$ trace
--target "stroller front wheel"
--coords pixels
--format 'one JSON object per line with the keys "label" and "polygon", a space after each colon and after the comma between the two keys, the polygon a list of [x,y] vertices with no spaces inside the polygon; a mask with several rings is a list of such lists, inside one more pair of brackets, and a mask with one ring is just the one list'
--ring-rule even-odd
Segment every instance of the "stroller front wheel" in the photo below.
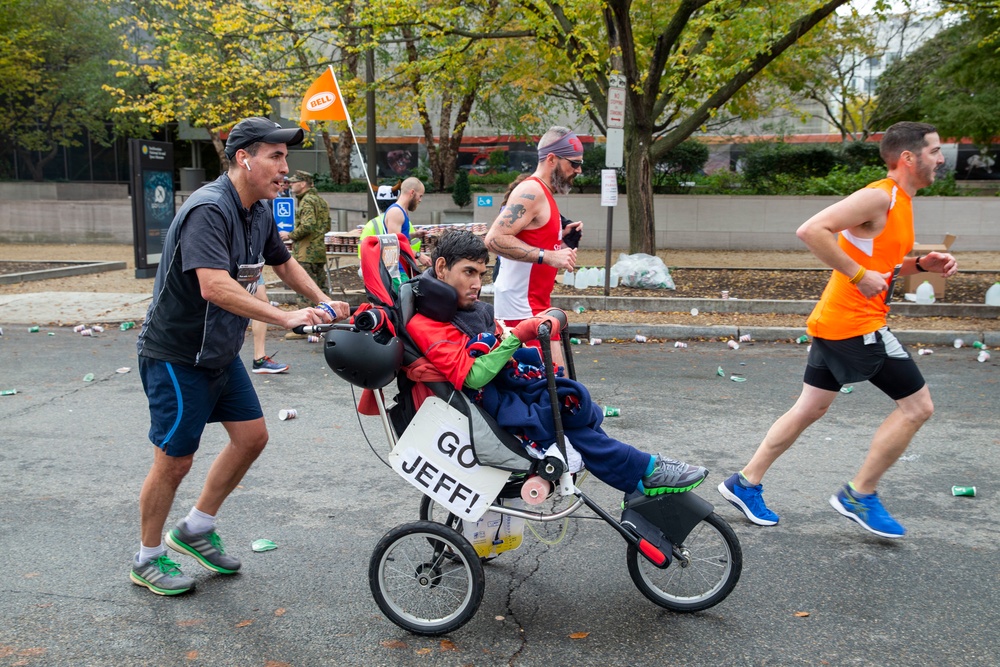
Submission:
{"label": "stroller front wheel", "polygon": [[458,629],[471,619],[481,603],[485,587],[484,571],[475,550],[462,535],[449,526],[429,521],[419,521],[398,526],[387,533],[378,543],[370,559],[369,581],[372,594],[381,611],[396,625],[415,634],[431,636],[444,634]]}
{"label": "stroller front wheel", "polygon": [[[742,570],[742,550],[737,536],[726,521],[713,512],[696,525],[682,545],[677,545],[673,562],[665,569],[659,569],[651,563],[633,546],[628,546],[627,557],[628,570],[634,584],[650,600],[661,607],[677,612],[695,612],[711,607],[725,599],[736,586]],[[677,559],[678,552],[683,556]]]}

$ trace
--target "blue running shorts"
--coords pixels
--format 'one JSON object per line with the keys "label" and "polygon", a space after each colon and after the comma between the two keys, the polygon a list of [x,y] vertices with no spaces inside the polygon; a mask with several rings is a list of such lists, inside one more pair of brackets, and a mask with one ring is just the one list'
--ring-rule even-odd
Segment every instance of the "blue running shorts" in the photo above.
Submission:
{"label": "blue running shorts", "polygon": [[139,356],[140,377],[149,402],[150,420],[149,440],[170,456],[179,457],[193,454],[198,449],[202,433],[207,423],[249,421],[263,417],[260,403],[242,360],[238,356],[228,367],[221,369],[205,369]]}

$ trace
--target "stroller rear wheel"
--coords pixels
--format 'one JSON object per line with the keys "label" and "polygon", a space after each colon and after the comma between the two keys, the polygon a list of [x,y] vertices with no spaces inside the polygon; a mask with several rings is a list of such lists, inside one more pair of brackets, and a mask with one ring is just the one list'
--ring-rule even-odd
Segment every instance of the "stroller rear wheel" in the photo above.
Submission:
{"label": "stroller rear wheel", "polygon": [[463,536],[449,526],[429,521],[421,521],[398,526],[387,533],[378,543],[370,559],[369,582],[374,599],[381,610],[393,623],[414,634],[433,636],[447,633],[458,629],[472,618],[481,603],[485,587],[484,572],[474,548]]}
{"label": "stroller rear wheel", "polygon": [[628,570],[634,584],[650,600],[661,607],[678,612],[694,612],[709,608],[726,598],[738,582],[742,568],[742,550],[738,539],[731,527],[718,515],[711,513],[695,526],[682,545],[675,546],[673,562],[665,569],[659,569],[651,563],[633,546],[629,546],[627,553]]}

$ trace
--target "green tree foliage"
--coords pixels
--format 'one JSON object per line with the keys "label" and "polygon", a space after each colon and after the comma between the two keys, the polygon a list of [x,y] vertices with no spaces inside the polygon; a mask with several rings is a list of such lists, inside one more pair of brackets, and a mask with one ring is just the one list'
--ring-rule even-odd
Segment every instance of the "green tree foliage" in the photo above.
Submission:
{"label": "green tree foliage", "polygon": [[[107,87],[117,101],[116,111],[137,113],[153,124],[160,125],[178,120],[208,131],[224,170],[227,166],[222,134],[243,117],[271,115],[273,102],[284,96],[296,110],[304,92],[324,70],[337,46],[357,43],[356,33],[345,34],[340,31],[340,20],[350,16],[351,5],[282,0],[121,0],[120,17],[114,26],[131,58],[114,61],[120,79],[131,86]],[[326,125],[322,128],[333,173],[342,181],[346,178],[350,144],[342,140],[343,150],[334,155]],[[350,77],[340,81],[342,94],[350,106],[355,98],[359,83]],[[354,55],[345,60],[347,70],[356,75],[357,59]]]}
{"label": "green tree foliage", "polygon": [[462,209],[472,202],[468,171],[460,170],[455,177],[452,195],[453,202]]}
{"label": "green tree foliage", "polygon": [[780,142],[760,142],[748,146],[744,154],[743,176],[748,185],[756,191],[766,191],[779,176],[788,179],[802,179],[825,176],[838,164],[838,156],[836,151],[827,146],[797,145]]}
{"label": "green tree foliage", "polygon": [[723,112],[748,117],[758,112],[751,83],[765,68],[847,0],[768,2],[752,0],[736,3],[723,0],[607,0],[602,4],[588,1],[540,6],[524,1],[525,15],[535,28],[542,62],[566,62],[570,74],[560,85],[564,94],[575,96],[595,124],[604,131],[607,109],[608,69],[619,70],[626,78],[625,152],[631,252],[656,253],[652,193],[654,167],[663,156]]}
{"label": "green tree foliage", "polygon": [[104,4],[81,0],[8,0],[0,4],[0,144],[17,152],[19,162],[27,167],[35,181],[42,181],[44,166],[55,158],[60,146],[78,146],[85,133],[100,144],[109,140],[106,124],[111,103],[101,86],[113,76],[107,62],[118,54],[118,44],[107,27],[111,19]]}

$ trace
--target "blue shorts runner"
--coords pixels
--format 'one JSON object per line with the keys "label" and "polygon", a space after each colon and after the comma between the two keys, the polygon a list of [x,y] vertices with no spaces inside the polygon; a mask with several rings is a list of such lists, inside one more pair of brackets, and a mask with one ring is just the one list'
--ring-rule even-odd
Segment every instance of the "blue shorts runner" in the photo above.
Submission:
{"label": "blue shorts runner", "polygon": [[202,433],[207,423],[249,421],[263,417],[260,403],[242,360],[238,357],[225,369],[205,369],[139,356],[140,377],[149,402],[151,426],[148,439],[170,456],[179,457],[193,454],[198,449]]}
{"label": "blue shorts runner", "polygon": [[844,384],[868,380],[895,401],[917,393],[926,382],[913,359],[886,326],[875,332],[842,340],[831,340],[814,337],[807,362],[803,383],[828,391],[839,391]]}

